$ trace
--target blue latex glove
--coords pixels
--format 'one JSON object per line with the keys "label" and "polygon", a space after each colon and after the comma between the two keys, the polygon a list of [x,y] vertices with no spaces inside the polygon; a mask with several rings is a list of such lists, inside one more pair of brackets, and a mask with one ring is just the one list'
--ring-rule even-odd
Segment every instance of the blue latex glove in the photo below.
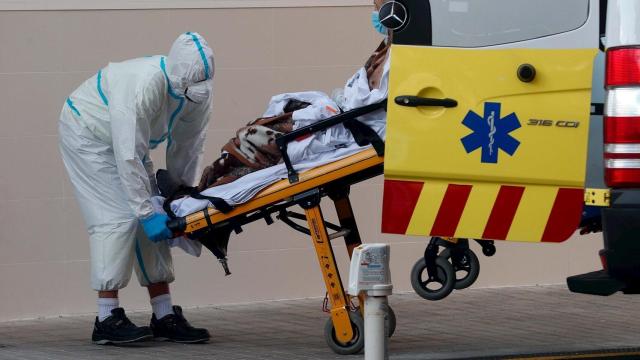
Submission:
{"label": "blue latex glove", "polygon": [[170,239],[173,235],[171,231],[166,224],[171,219],[165,214],[155,213],[147,218],[139,220],[143,226],[144,231],[149,239],[150,240],[155,243],[165,240]]}

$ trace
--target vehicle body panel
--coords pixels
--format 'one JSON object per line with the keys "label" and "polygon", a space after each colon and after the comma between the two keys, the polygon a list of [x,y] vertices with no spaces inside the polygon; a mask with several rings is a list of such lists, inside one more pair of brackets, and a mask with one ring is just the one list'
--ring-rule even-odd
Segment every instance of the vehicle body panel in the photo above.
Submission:
{"label": "vehicle body panel", "polygon": [[[571,235],[580,221],[586,168],[593,66],[598,40],[598,8],[594,1],[576,1],[589,6],[589,12],[583,25],[574,30],[544,37],[480,48],[463,48],[393,45],[385,173],[386,178],[383,212],[383,232],[497,240],[562,242]],[[402,95],[436,99],[450,98],[457,101],[457,107],[408,107],[393,101]],[[531,83],[518,78],[519,66],[532,64],[537,74]],[[483,0],[488,5],[499,5],[503,0]],[[433,43],[439,39],[434,28]]]}

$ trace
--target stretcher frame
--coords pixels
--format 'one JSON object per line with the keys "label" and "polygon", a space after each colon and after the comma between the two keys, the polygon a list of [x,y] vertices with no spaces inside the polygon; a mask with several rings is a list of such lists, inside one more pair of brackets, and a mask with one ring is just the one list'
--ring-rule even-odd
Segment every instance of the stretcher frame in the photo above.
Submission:
{"label": "stretcher frame", "polygon": [[[343,237],[350,259],[354,249],[362,243],[349,197],[350,187],[355,184],[383,174],[384,160],[384,143],[372,130],[356,120],[360,116],[382,109],[386,109],[386,100],[381,102],[349,111],[292,132],[277,139],[277,143],[283,155],[283,160],[288,170],[288,180],[281,180],[261,191],[251,201],[230,209],[226,213],[209,207],[189,215],[174,219],[168,223],[168,227],[176,234],[191,236],[197,238],[204,232],[213,233],[205,239],[217,238],[227,243],[232,230],[239,234],[242,230],[242,226],[263,219],[269,225],[274,222],[272,215],[278,213],[277,218],[294,229],[311,236],[327,292],[327,296],[336,340],[341,343],[348,344],[357,336],[361,336],[354,327],[349,315],[352,310],[350,298],[346,293],[334,256],[331,240]],[[372,144],[372,147],[337,161],[298,174],[294,169],[287,154],[287,144],[300,138],[328,128],[342,123],[353,133],[357,143],[362,146]],[[327,195],[333,202],[339,219],[339,226],[326,222],[321,209],[321,199]],[[295,205],[304,208],[304,215],[287,210]],[[204,246],[216,254],[216,245],[201,240]],[[294,223],[291,218],[307,220],[308,228]]]}

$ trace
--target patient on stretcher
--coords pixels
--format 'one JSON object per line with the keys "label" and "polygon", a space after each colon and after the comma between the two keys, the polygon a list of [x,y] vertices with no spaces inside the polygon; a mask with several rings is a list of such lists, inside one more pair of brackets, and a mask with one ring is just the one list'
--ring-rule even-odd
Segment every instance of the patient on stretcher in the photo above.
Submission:
{"label": "patient on stretcher", "polygon": [[[234,206],[251,200],[259,191],[287,176],[287,171],[275,141],[278,136],[346,111],[381,102],[387,98],[388,92],[389,56],[390,42],[383,41],[376,49],[364,66],[349,79],[343,89],[335,90],[332,98],[321,92],[305,92],[280,94],[272,98],[264,115],[237,131],[235,136],[222,149],[222,156],[204,170],[200,182],[196,188],[173,185],[164,187],[171,190],[162,194],[167,197],[163,207],[171,216],[184,216],[215,204],[210,203],[210,197],[223,200],[225,206]],[[344,125],[340,124],[288,144],[287,154],[296,171],[303,171],[335,161],[363,150],[356,142],[351,132]],[[380,138],[384,139],[386,127],[386,112],[381,109],[359,117],[359,121],[373,130]],[[158,183],[168,183],[159,176]]]}
{"label": "patient on stretcher", "polygon": [[[387,64],[389,45],[383,41],[363,67],[348,81],[344,89],[335,93],[333,100],[321,93],[315,92],[284,94],[274,97],[269,104],[269,108],[263,117],[251,122],[237,131],[235,136],[222,149],[223,155],[204,170],[198,189],[201,192],[209,188],[229,183],[252,172],[279,164],[282,157],[274,140],[279,136],[288,133],[302,126],[336,115],[342,110],[344,111],[378,101],[386,97],[388,77],[388,68]],[[309,148],[299,149],[294,148],[292,152],[310,150],[316,152],[330,151],[354,141],[346,129],[332,129],[314,136],[319,143],[308,142]],[[300,159],[300,155],[291,157]],[[378,113],[378,117],[385,116]]]}
{"label": "patient on stretcher", "polygon": [[[344,112],[379,103],[387,99],[390,62],[389,56],[391,41],[389,36],[375,50],[365,64],[347,81],[345,86],[329,96],[321,92],[307,92],[280,94],[272,98],[264,115],[237,131],[235,136],[222,149],[222,156],[205,169],[197,187],[182,185],[171,180],[167,172],[158,172],[157,180],[163,197],[154,197],[152,201],[156,211],[166,211],[170,217],[183,217],[212,206],[223,212],[230,211],[234,206],[248,202],[269,185],[288,177],[288,171],[275,140],[280,136]],[[370,145],[360,146],[366,142],[354,139],[354,135],[341,123],[292,142],[288,143],[287,155],[295,171],[301,172],[324,165],[355,154],[364,150]],[[170,240],[171,246],[181,248],[191,255],[200,256],[201,248],[204,243],[224,265],[225,273],[230,274],[226,265],[226,249],[230,234],[222,234],[215,232],[197,235],[197,239],[184,236]],[[365,131],[379,139],[385,139],[386,125],[386,110],[379,109],[358,117],[357,121],[368,127]],[[378,9],[384,0],[374,0]]]}

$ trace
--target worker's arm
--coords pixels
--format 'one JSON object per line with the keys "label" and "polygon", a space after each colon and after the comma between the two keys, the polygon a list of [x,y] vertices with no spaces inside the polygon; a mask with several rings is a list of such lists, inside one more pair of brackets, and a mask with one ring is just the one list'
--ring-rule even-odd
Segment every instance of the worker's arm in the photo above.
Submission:
{"label": "worker's arm", "polygon": [[109,106],[112,134],[113,147],[118,173],[130,206],[134,214],[140,219],[144,219],[153,215],[153,208],[150,198],[153,192],[150,176],[145,165],[145,156],[149,153],[150,121],[160,111],[164,97],[165,86],[164,79],[158,76],[151,79],[150,83],[134,86],[124,87],[120,89],[112,87],[112,90],[119,90],[117,94],[113,94]]}

